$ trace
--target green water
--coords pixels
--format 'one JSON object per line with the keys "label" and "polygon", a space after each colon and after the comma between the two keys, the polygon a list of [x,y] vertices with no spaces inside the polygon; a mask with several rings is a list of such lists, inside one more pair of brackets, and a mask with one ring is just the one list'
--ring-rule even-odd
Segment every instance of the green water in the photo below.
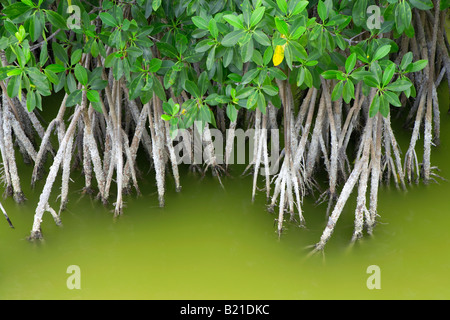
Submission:
{"label": "green water", "polygon": [[[110,210],[89,197],[80,195],[83,178],[79,172],[74,172],[68,209],[62,215],[63,227],[57,227],[48,213],[42,225],[45,241],[31,243],[24,239],[29,235],[42,181],[34,191],[24,188],[29,201],[24,205],[17,205],[9,198],[2,202],[16,228],[12,230],[0,217],[0,299],[432,299],[450,299],[450,235],[450,183],[410,186],[407,193],[384,186],[379,193],[379,212],[381,216],[373,237],[366,237],[352,247],[348,245],[353,231],[354,197],[347,205],[338,223],[337,228],[325,250],[325,256],[319,255],[307,259],[308,246],[317,242],[326,223],[324,215],[326,204],[316,207],[311,198],[305,199],[304,208],[307,230],[290,225],[280,241],[275,233],[274,216],[265,211],[265,200],[262,193],[251,204],[251,177],[240,177],[237,167],[231,177],[224,177],[225,192],[214,178],[207,176],[202,180],[196,175],[186,172],[182,174],[183,192],[176,193],[169,176],[166,197],[166,208],[157,207],[156,186],[151,173],[148,179],[141,182],[143,198],[127,197],[123,216],[114,222]],[[448,87],[441,86],[441,145],[433,149],[432,162],[441,169],[441,175],[450,180],[450,117],[447,113],[448,95],[444,94]],[[79,265],[81,289],[69,290],[65,282],[70,275],[66,272],[69,265]],[[379,265],[381,289],[369,290],[365,282],[370,275],[366,271],[369,265]],[[409,132],[396,129],[403,151],[407,148]],[[22,183],[25,187],[31,174],[31,167],[23,167]]]}

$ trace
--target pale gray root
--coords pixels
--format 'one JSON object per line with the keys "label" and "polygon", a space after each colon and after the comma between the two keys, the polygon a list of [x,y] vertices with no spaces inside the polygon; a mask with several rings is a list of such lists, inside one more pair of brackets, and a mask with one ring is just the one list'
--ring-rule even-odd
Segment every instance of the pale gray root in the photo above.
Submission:
{"label": "pale gray root", "polygon": [[83,168],[82,170],[85,182],[85,185],[83,189],[83,193],[86,194],[93,194],[92,181],[92,169],[91,156],[88,143],[87,142],[88,139],[86,130],[86,126],[80,119],[79,121],[78,128],[79,126],[79,131],[82,132],[83,137],[82,141],[83,155],[83,159],[82,164]]}
{"label": "pale gray root", "polygon": [[62,168],[62,180],[60,200],[60,208],[58,214],[59,215],[65,210],[68,202],[68,196],[70,176],[70,165],[72,157],[73,144],[74,140],[73,136],[71,136],[68,141],[63,161]]}
{"label": "pale gray root", "polygon": [[11,125],[9,119],[9,105],[6,99],[4,94],[3,97],[3,132],[5,152],[9,171],[11,180],[12,190],[14,200],[18,203],[23,203],[26,199],[22,191],[15,158],[15,153],[13,145],[12,136],[12,130]]}
{"label": "pale gray root", "polygon": [[63,140],[59,147],[58,151],[50,168],[49,174],[48,175],[35,212],[33,226],[31,232],[30,239],[38,239],[42,238],[41,228],[40,227],[42,220],[43,215],[49,206],[48,203],[51,192],[52,187],[57,175],[60,166],[62,161],[65,154],[66,147],[68,143],[70,138],[73,136],[77,122],[82,112],[82,108],[77,105],[75,112],[73,116],[70,124],[66,132]]}
{"label": "pale gray root", "polygon": [[1,181],[5,183],[6,184],[5,189],[3,196],[4,197],[12,196],[13,194],[13,189],[12,184],[11,177],[8,166],[8,156],[6,152],[5,145],[4,135],[3,124],[3,109],[1,105],[0,106],[0,149],[2,161],[2,170]]}
{"label": "pale gray root", "polygon": [[[126,158],[126,161],[125,165],[128,163],[133,163],[133,165],[129,167],[128,167],[134,187],[138,195],[141,195],[140,190],[138,185],[136,172],[135,168],[134,163],[135,156],[132,155],[130,147],[128,144],[128,137],[125,131],[126,130],[122,130],[122,134],[123,148]],[[127,184],[125,178],[126,175],[125,172],[126,167],[124,165],[123,174],[123,190],[127,189]]]}
{"label": "pale gray root", "polygon": [[259,142],[261,130],[260,131],[261,125],[261,113],[259,109],[254,110],[255,121],[254,125],[255,131],[254,138],[253,151],[249,163],[241,175],[245,175],[250,168],[254,167],[256,159],[256,156],[258,152]]}
{"label": "pale gray root", "polygon": [[419,133],[424,111],[425,100],[427,96],[426,91],[424,91],[420,99],[419,105],[416,116],[413,130],[410,141],[409,147],[405,155],[404,167],[404,171],[406,176],[407,181],[410,182],[414,179],[414,170],[416,174],[416,183],[418,183],[419,175],[419,166],[415,149],[416,144],[419,137]]}
{"label": "pale gray root", "polygon": [[[22,98],[20,102],[21,106],[22,106],[23,110],[28,117],[36,132],[40,138],[44,138],[43,137],[45,133],[45,129],[37,118],[35,113],[33,112],[28,112],[26,104],[26,97],[25,93],[22,93]],[[51,146],[50,147],[48,151],[52,151]]]}
{"label": "pale gray root", "polygon": [[318,112],[315,121],[313,132],[309,146],[308,153],[306,160],[306,166],[305,177],[308,181],[312,176],[317,160],[319,156],[320,146],[320,138],[319,138],[322,134],[325,115],[325,101],[319,104]]}
{"label": "pale gray root", "polygon": [[280,192],[281,190],[280,201],[279,210],[277,222],[277,228],[278,236],[281,237],[282,229],[283,231],[284,213],[284,207],[286,188],[286,179],[283,174],[284,172],[283,168],[288,168],[284,166],[283,166],[281,172],[280,170],[280,175],[283,175],[280,179],[280,185],[281,187]]}
{"label": "pale gray root", "polygon": [[303,132],[302,129],[306,114],[309,109],[311,99],[312,100],[313,96],[313,92],[318,90],[317,89],[313,87],[308,90],[306,97],[303,100],[298,112],[296,121],[295,122],[294,131],[298,133],[299,132]]}
{"label": "pale gray root", "polygon": [[[128,159],[124,168],[124,186],[126,189],[129,183],[130,175],[132,174],[131,170],[134,170],[135,161],[139,145],[142,135],[143,130],[145,129],[145,125],[148,115],[147,111],[149,107],[148,105],[144,105],[143,107],[136,126],[131,144],[130,146],[131,162]],[[140,195],[140,190],[136,188],[136,192]],[[151,146],[150,149],[151,152]]]}
{"label": "pale gray root", "polygon": [[429,58],[428,87],[427,104],[425,113],[424,144],[423,167],[423,178],[425,183],[428,183],[430,179],[431,167],[431,151],[432,139],[433,95],[433,90],[435,67],[435,55],[436,51],[437,35],[439,24],[439,17],[440,19],[439,8],[440,0],[437,0],[435,6],[435,18],[433,27],[432,31],[431,48]]}
{"label": "pale gray root", "polygon": [[[394,154],[395,160],[395,166],[393,163],[391,166],[394,170],[393,174],[397,184],[400,182],[403,190],[406,190],[405,181],[405,176],[402,165],[400,148],[399,147],[392,129],[390,122],[390,113],[387,118],[383,118],[384,124],[384,134],[391,146]],[[398,175],[398,180],[397,178]]]}
{"label": "pale gray root", "polygon": [[57,115],[55,119],[50,122],[42,137],[41,143],[36,156],[35,164],[33,170],[31,181],[31,185],[34,189],[35,184],[39,177],[39,175],[43,168],[43,163],[45,159],[44,155],[52,147],[49,140],[51,134],[54,129],[58,131],[59,143],[62,139],[61,135],[65,134],[64,133],[65,129],[63,118],[66,108],[66,102],[68,95],[67,92],[64,96]]}
{"label": "pale gray root", "polygon": [[267,106],[269,121],[269,129],[278,129],[277,116],[278,109],[270,102],[268,102]]}
{"label": "pale gray root", "polygon": [[301,202],[301,195],[300,190],[304,185],[303,177],[298,169],[294,167],[294,158],[297,147],[297,139],[292,137],[294,124],[292,120],[292,113],[293,99],[289,84],[287,82],[277,81],[280,92],[281,99],[283,104],[284,118],[285,150],[285,157],[279,174],[273,178],[276,179],[274,193],[269,207],[269,211],[273,211],[276,201],[279,195],[279,208],[277,228],[278,235],[281,236],[284,220],[284,211],[289,211],[291,220],[293,219],[295,205],[299,213],[300,225],[304,225],[304,219],[302,215]]}
{"label": "pale gray root", "polygon": [[[253,177],[252,198],[252,202],[254,202],[256,191],[257,182],[257,178],[259,174],[259,167],[260,167],[263,148],[262,141],[263,143],[263,139],[262,137],[264,129],[261,129],[261,127],[256,127],[256,125],[261,123],[261,121],[255,121],[255,132],[259,131],[258,132],[258,145],[254,148],[256,152],[255,154],[254,152],[254,168]],[[261,118],[261,112],[258,107],[255,111],[256,113],[256,118],[259,119]],[[265,124],[262,125],[265,126]]]}
{"label": "pale gray root", "polygon": [[102,163],[99,153],[97,145],[92,130],[92,125],[89,112],[85,107],[83,114],[84,124],[85,122],[84,130],[84,134],[85,144],[88,148],[89,155],[90,161],[92,161],[94,171],[97,182],[97,184],[102,201],[106,201],[105,195],[104,193],[106,180],[104,174]]}
{"label": "pale gray root", "polygon": [[[128,104],[129,109],[131,113],[133,120],[136,124],[137,127],[140,120],[140,116],[144,110],[145,108],[144,106],[140,112],[139,111],[139,110],[135,100],[129,100],[128,90],[124,85],[123,87]],[[145,127],[142,130],[141,134],[141,138],[139,140],[143,145],[145,150],[150,158],[151,158],[152,154],[152,149],[151,151],[152,145],[151,138]]]}
{"label": "pale gray root", "polygon": [[366,196],[368,181],[370,164],[367,162],[362,164],[362,169],[359,180],[357,201],[355,213],[354,230],[352,237],[352,242],[353,242],[359,239],[363,236],[364,216],[370,217],[370,213],[367,208],[366,201]]}
{"label": "pale gray root", "polygon": [[270,169],[267,144],[268,144],[267,134],[267,130],[266,126],[268,122],[268,117],[267,112],[263,117],[263,130],[261,139],[262,141],[261,143],[263,147],[262,154],[263,152],[264,171],[266,188],[265,186],[266,192],[266,199],[269,200],[270,196],[271,187],[270,186]]}
{"label": "pale gray root", "polygon": [[181,190],[180,178],[179,173],[178,167],[177,160],[174,149],[172,137],[171,139],[170,134],[169,122],[165,121],[166,144],[169,152],[169,156],[172,168],[172,172],[174,177],[175,182],[176,192],[180,192]]}
{"label": "pale gray root", "polygon": [[10,112],[9,116],[9,120],[11,124],[14,134],[18,142],[22,145],[23,149],[22,152],[24,156],[29,156],[34,162],[36,159],[36,155],[37,153],[32,143],[25,132],[22,128],[20,124],[14,117]]}
{"label": "pale gray root", "polygon": [[323,250],[326,244],[330,238],[335,228],[337,222],[349,197],[353,190],[355,185],[359,179],[364,165],[366,165],[369,159],[369,155],[372,142],[369,135],[372,135],[372,124],[373,118],[369,118],[366,124],[365,129],[364,137],[361,143],[365,144],[364,145],[362,157],[357,159],[354,167],[346,182],[345,183],[332,212],[328,219],[327,226],[326,226],[318,243],[316,244],[312,253]]}
{"label": "pale gray root", "polygon": [[211,134],[208,122],[203,129],[203,133],[202,137],[204,148],[206,168],[205,167],[204,174],[210,166],[213,174],[213,175],[217,177],[220,184],[224,189],[220,176],[223,170],[223,169],[219,164],[216,157],[215,153],[215,149],[212,140]]}
{"label": "pale gray root", "polygon": [[367,229],[368,234],[372,235],[373,228],[376,222],[376,218],[378,215],[377,211],[378,195],[378,191],[381,178],[381,145],[383,130],[383,121],[382,116],[379,112],[374,120],[374,128],[373,132],[374,134],[373,143],[375,143],[374,148],[372,153],[371,170],[371,178],[370,201],[369,211],[370,213],[370,219],[366,221]]}
{"label": "pale gray root", "polygon": [[[161,140],[157,138],[162,134],[157,123],[157,118],[158,116],[156,112],[152,115],[150,105],[146,104],[148,111],[148,117],[150,126],[150,130],[152,139],[152,153],[153,159],[156,175],[156,181],[158,193],[159,206],[164,208],[164,198],[165,188],[164,184],[165,178],[165,165],[161,156],[160,155],[163,151],[160,141]],[[155,106],[157,97],[153,96],[153,102],[154,110],[156,110]],[[152,119],[155,118],[155,121]]]}
{"label": "pale gray root", "polygon": [[[302,133],[299,140],[298,145],[296,148],[294,159],[294,171],[298,172],[304,178],[300,179],[304,182],[304,187],[312,188],[311,187],[308,180],[306,176],[306,170],[305,166],[306,158],[306,147],[310,133],[310,130],[312,125],[312,121],[314,114],[318,91],[315,87],[312,92],[312,95],[309,100],[309,105],[307,109],[306,119],[302,127]],[[324,97],[322,96],[320,102],[323,108],[324,101]]]}
{"label": "pale gray root", "polygon": [[45,153],[49,150],[46,149],[50,142],[49,141],[51,133],[54,127],[58,126],[58,121],[57,119],[53,119],[49,124],[42,139],[38,152],[36,156],[35,164],[33,170],[31,181],[31,186],[34,188],[36,182],[39,178],[39,174],[43,168],[44,158]]}
{"label": "pale gray root", "polygon": [[[322,80],[323,93],[325,96],[325,102],[327,110],[330,137],[330,147],[329,169],[328,173],[329,179],[329,203],[333,203],[336,198],[337,175],[338,169],[338,141],[337,134],[338,136],[333,108],[333,104],[332,103],[328,85],[326,81]],[[330,213],[327,209],[327,215]]]}
{"label": "pale gray root", "polygon": [[[235,121],[230,122],[229,128],[226,132],[226,139],[225,158],[225,164],[227,169],[229,164],[230,163],[230,159],[231,153],[233,149],[235,135],[235,131],[237,123],[236,119]],[[231,160],[232,164],[233,163],[235,161]]]}
{"label": "pale gray root", "polygon": [[123,212],[123,152],[121,120],[122,106],[122,93],[121,88],[119,83],[117,86],[117,93],[115,97],[116,104],[111,109],[117,108],[116,111],[116,119],[113,120],[114,128],[114,142],[116,146],[115,148],[116,152],[115,153],[116,173],[117,195],[115,205],[114,213],[114,217],[120,216]]}

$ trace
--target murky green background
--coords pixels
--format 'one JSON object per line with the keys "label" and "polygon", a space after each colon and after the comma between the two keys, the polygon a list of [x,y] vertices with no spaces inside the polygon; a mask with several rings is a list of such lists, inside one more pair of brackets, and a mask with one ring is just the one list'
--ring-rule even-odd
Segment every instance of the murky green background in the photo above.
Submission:
{"label": "murky green background", "polygon": [[[384,186],[379,194],[379,213],[381,217],[372,238],[367,237],[353,246],[348,246],[353,230],[354,198],[347,204],[331,240],[325,250],[325,256],[319,255],[307,259],[308,246],[317,242],[326,223],[325,214],[326,204],[315,206],[312,198],[305,199],[304,212],[308,229],[302,229],[290,224],[280,241],[275,233],[274,216],[266,212],[264,194],[260,192],[255,202],[251,203],[251,177],[240,177],[241,167],[235,168],[231,177],[224,177],[225,191],[209,174],[203,179],[187,171],[182,174],[182,193],[175,193],[170,175],[167,181],[166,208],[158,208],[154,175],[152,171],[147,181],[140,182],[144,197],[127,197],[124,215],[114,222],[111,211],[89,197],[79,195],[84,179],[78,171],[74,173],[68,210],[62,213],[63,227],[57,227],[48,213],[42,225],[45,241],[32,243],[25,240],[31,229],[34,211],[43,182],[34,191],[27,188],[32,168],[24,166],[21,170],[24,189],[29,201],[24,205],[17,205],[10,199],[2,201],[16,228],[12,230],[0,216],[0,299],[432,299],[450,299],[450,276],[450,183],[410,186],[407,192]],[[433,149],[432,163],[441,169],[441,175],[450,180],[450,116],[446,113],[449,104],[447,85],[440,87],[441,117],[441,145]],[[369,275],[366,271],[369,265],[379,265],[381,272],[381,290],[369,290],[365,284]],[[65,283],[69,276],[66,272],[68,265],[78,265],[81,270],[81,289],[69,290]],[[404,152],[407,148],[409,133],[398,127],[396,131]],[[146,173],[147,167],[141,164],[141,169]]]}

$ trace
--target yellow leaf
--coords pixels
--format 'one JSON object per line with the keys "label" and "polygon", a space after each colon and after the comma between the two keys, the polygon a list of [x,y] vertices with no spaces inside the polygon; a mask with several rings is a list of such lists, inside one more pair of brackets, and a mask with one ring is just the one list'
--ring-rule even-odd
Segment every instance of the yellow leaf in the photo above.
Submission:
{"label": "yellow leaf", "polygon": [[273,58],[273,62],[274,66],[278,66],[284,59],[284,54],[285,48],[284,50],[285,45],[279,46],[281,45],[277,45],[274,52]]}

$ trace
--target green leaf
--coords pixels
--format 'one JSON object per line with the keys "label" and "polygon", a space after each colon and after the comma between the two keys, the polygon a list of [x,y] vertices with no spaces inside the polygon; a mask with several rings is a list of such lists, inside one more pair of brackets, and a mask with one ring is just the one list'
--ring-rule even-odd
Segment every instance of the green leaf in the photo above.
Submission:
{"label": "green leaf", "polygon": [[308,1],[304,1],[290,0],[289,3],[289,11],[292,16],[298,15],[300,13],[307,7],[309,3]]}
{"label": "green leaf", "polygon": [[161,5],[161,0],[152,0],[152,7],[153,11],[159,10],[158,9]]}
{"label": "green leaf", "polygon": [[199,76],[198,81],[198,85],[200,92],[200,96],[204,96],[206,93],[208,89],[209,83],[210,85],[208,77],[206,70]]}
{"label": "green leaf", "polygon": [[261,71],[257,69],[250,69],[243,75],[241,83],[244,84],[250,83],[259,73]]}
{"label": "green leaf", "polygon": [[392,79],[396,69],[396,65],[393,63],[391,63],[384,71],[383,75],[383,79],[382,80],[383,86],[386,86]]}
{"label": "green leaf", "polygon": [[269,68],[269,74],[277,79],[282,80],[286,80],[287,78],[287,77],[283,71],[277,68],[273,67],[271,68]]}
{"label": "green leaf", "polygon": [[260,111],[264,114],[266,113],[266,100],[263,93],[259,92],[257,98],[257,106]]}
{"label": "green leaf", "polygon": [[76,105],[81,103],[82,95],[82,91],[80,90],[75,90],[69,95],[66,102],[66,106],[69,107]]}
{"label": "green leaf", "polygon": [[379,96],[380,95],[376,94],[373,99],[369,110],[369,116],[371,117],[375,116],[378,112],[380,108],[380,103]]}
{"label": "green leaf", "polygon": [[36,106],[36,99],[35,92],[33,91],[28,91],[26,98],[26,104],[28,112],[32,112]]}
{"label": "green leaf", "polygon": [[57,73],[62,72],[66,70],[65,67],[58,64],[51,64],[46,67],[46,70],[53,71],[51,72]]}
{"label": "green leaf", "polygon": [[153,58],[150,62],[149,65],[149,71],[154,73],[160,70],[162,64],[162,60],[161,60],[157,58]]}
{"label": "green leaf", "polygon": [[52,48],[54,53],[57,58],[65,64],[69,64],[69,60],[66,52],[60,44],[56,42],[52,42]]}
{"label": "green leaf", "polygon": [[421,70],[425,68],[428,63],[428,61],[426,60],[419,60],[411,64],[407,67],[405,71],[408,72],[416,72]]}
{"label": "green leaf", "polygon": [[283,14],[287,14],[287,1],[285,0],[276,0],[278,7]]}
{"label": "green leaf", "polygon": [[354,87],[353,82],[351,81],[347,81],[344,86],[343,89],[343,97],[344,101],[348,104],[351,100],[355,98]]}
{"label": "green leaf", "polygon": [[252,14],[250,20],[250,27],[253,27],[257,25],[262,19],[264,15],[265,11],[265,7],[260,7],[256,9],[255,10]]}
{"label": "green leaf", "polygon": [[354,68],[356,64],[356,53],[352,53],[347,59],[345,65],[345,69],[347,74],[349,74]]}
{"label": "green leaf", "polygon": [[413,56],[412,52],[407,52],[402,58],[401,65],[400,63],[400,68],[401,70],[405,70],[411,63],[413,58]]}
{"label": "green leaf", "polygon": [[317,11],[320,18],[323,22],[328,18],[327,8],[322,0],[319,0],[317,7]]}
{"label": "green leaf", "polygon": [[20,2],[17,2],[12,4],[5,7],[4,8],[4,3],[2,3],[2,13],[7,17],[12,20],[14,20],[19,17],[23,15],[32,9],[32,8],[24,3]]}
{"label": "green leaf", "polygon": [[248,109],[252,108],[257,102],[258,96],[258,91],[255,90],[249,97],[245,106]]}
{"label": "green leaf", "polygon": [[253,34],[253,38],[259,43],[264,46],[270,46],[271,44],[271,43],[268,37],[263,31],[259,30],[255,30]]}
{"label": "green leaf", "polygon": [[[287,36],[289,33],[289,29],[287,23],[283,20],[277,17],[276,16],[275,21],[276,27],[279,32],[283,35]],[[283,1],[285,0],[280,0]]]}
{"label": "green leaf", "polygon": [[209,51],[206,62],[206,66],[207,70],[211,70],[213,67],[215,60],[215,54],[216,48],[215,46]]}
{"label": "green leaf", "polygon": [[99,53],[99,46],[96,40],[95,39],[92,43],[90,53],[91,51],[91,55],[95,58],[98,57]]}
{"label": "green leaf", "polygon": [[98,102],[100,101],[100,97],[98,91],[94,90],[88,90],[86,94],[89,101],[92,102]]}
{"label": "green leaf", "polygon": [[152,0],[152,7],[153,11],[159,10],[158,9],[161,5],[161,0]]}
{"label": "green leaf", "polygon": [[178,57],[178,53],[175,47],[168,43],[164,42],[160,42],[156,43],[158,49],[163,56],[166,56],[173,59],[177,59]]}
{"label": "green leaf", "polygon": [[195,26],[196,26],[201,29],[206,30],[208,30],[208,22],[206,20],[199,16],[195,16],[191,18],[191,19]]}
{"label": "green leaf", "polygon": [[211,123],[211,113],[209,107],[206,105],[201,105],[198,116],[199,116],[200,120],[204,123],[209,122],[207,123]]}
{"label": "green leaf", "polygon": [[7,88],[7,93],[10,98],[16,97],[21,89],[21,83],[22,75],[18,75],[11,77],[8,83]]}
{"label": "green leaf", "polygon": [[367,12],[366,14],[368,4],[368,0],[357,0],[354,5],[352,11],[352,16],[354,23],[358,26],[362,26],[366,24],[367,18]]}
{"label": "green leaf", "polygon": [[397,5],[394,16],[395,16],[395,22],[398,34],[399,33],[400,34],[410,26],[412,17],[411,9],[407,1],[402,1],[397,4]]}
{"label": "green leaf", "polygon": [[22,69],[18,68],[14,68],[10,70],[7,73],[7,75],[8,77],[18,75],[22,73]]}
{"label": "green leaf", "polygon": [[272,85],[264,85],[263,87],[262,85],[262,90],[267,94],[270,96],[274,96],[278,94],[278,88]]}
{"label": "green leaf", "polygon": [[172,119],[172,116],[171,116],[167,114],[162,114],[161,117],[162,120],[168,121]]}
{"label": "green leaf", "polygon": [[140,75],[133,79],[129,86],[129,91],[130,99],[135,99],[139,96],[144,85],[145,81],[144,77],[145,75],[146,74],[142,73]]}
{"label": "green leaf", "polygon": [[227,34],[222,40],[222,45],[226,47],[231,47],[235,45],[246,33],[246,31],[244,30],[236,30]]}
{"label": "green leaf", "polygon": [[79,64],[78,63],[75,67],[74,72],[76,78],[83,86],[87,85],[88,80],[88,76],[87,72],[85,68]]}
{"label": "green leaf", "polygon": [[390,104],[396,107],[401,107],[402,105],[398,97],[398,95],[393,92],[385,90],[384,95]]}
{"label": "green leaf", "polygon": [[430,0],[409,0],[409,3],[413,6],[421,10],[428,10],[433,8],[433,2]]}
{"label": "green leaf", "polygon": [[326,71],[325,71],[321,74],[324,79],[339,79],[337,78],[342,77],[343,72],[339,70],[328,70]]}
{"label": "green leaf", "polygon": [[225,53],[223,57],[223,64],[225,68],[229,66],[229,65],[233,59],[234,52],[233,48],[226,48]]}
{"label": "green leaf", "polygon": [[391,49],[391,45],[383,45],[382,47],[378,48],[374,55],[372,59],[372,61],[376,61],[381,59],[388,55]]}
{"label": "green leaf", "polygon": [[71,56],[71,65],[74,65],[78,63],[81,59],[82,55],[82,50],[80,49],[78,49],[74,51]]}
{"label": "green leaf", "polygon": [[65,19],[58,13],[54,11],[50,10],[45,10],[47,16],[48,22],[49,20],[51,24],[58,29],[66,30],[68,29],[66,19]]}
{"label": "green leaf", "polygon": [[200,91],[197,85],[193,82],[189,80],[186,80],[185,85],[185,87],[186,91],[196,98],[200,98]]}
{"label": "green leaf", "polygon": [[226,21],[231,25],[236,28],[240,29],[244,29],[242,15],[237,16],[232,14],[227,14],[229,15],[224,15],[223,18]]}
{"label": "green leaf", "polygon": [[108,26],[112,27],[116,27],[118,26],[118,22],[117,21],[112,15],[107,12],[101,12],[99,15],[102,22]]}
{"label": "green leaf", "polygon": [[153,90],[154,92],[162,101],[166,101],[167,100],[164,89],[161,83],[158,78],[154,75],[153,76]]}
{"label": "green leaf", "polygon": [[379,110],[380,112],[383,117],[387,117],[389,115],[389,111],[390,111],[388,99],[387,100],[385,94],[381,94],[379,100],[380,100],[379,105]]}
{"label": "green leaf", "polygon": [[236,121],[237,117],[237,110],[232,104],[228,104],[226,108],[226,113],[228,117],[232,122]]}
{"label": "green leaf", "polygon": [[363,77],[363,80],[366,85],[370,87],[377,88],[379,85],[379,83],[375,77],[376,76],[371,75],[367,75]]}
{"label": "green leaf", "polygon": [[53,72],[49,70],[45,69],[44,68],[44,73],[49,81],[54,84],[57,84],[59,80],[57,79],[59,79],[57,75]]}
{"label": "green leaf", "polygon": [[209,22],[208,27],[209,31],[213,37],[213,38],[217,39],[219,31],[218,30],[216,21],[213,19],[212,18]]}
{"label": "green leaf", "polygon": [[412,83],[406,80],[403,80],[399,79],[387,86],[386,87],[387,90],[398,92],[404,91],[408,89],[412,86]]}
{"label": "green leaf", "polygon": [[241,47],[241,51],[242,59],[244,63],[250,61],[253,55],[254,46],[253,41],[251,38],[248,42]]}
{"label": "green leaf", "polygon": [[336,101],[342,97],[343,89],[343,81],[339,81],[334,88],[332,92],[331,97],[332,101]]}

